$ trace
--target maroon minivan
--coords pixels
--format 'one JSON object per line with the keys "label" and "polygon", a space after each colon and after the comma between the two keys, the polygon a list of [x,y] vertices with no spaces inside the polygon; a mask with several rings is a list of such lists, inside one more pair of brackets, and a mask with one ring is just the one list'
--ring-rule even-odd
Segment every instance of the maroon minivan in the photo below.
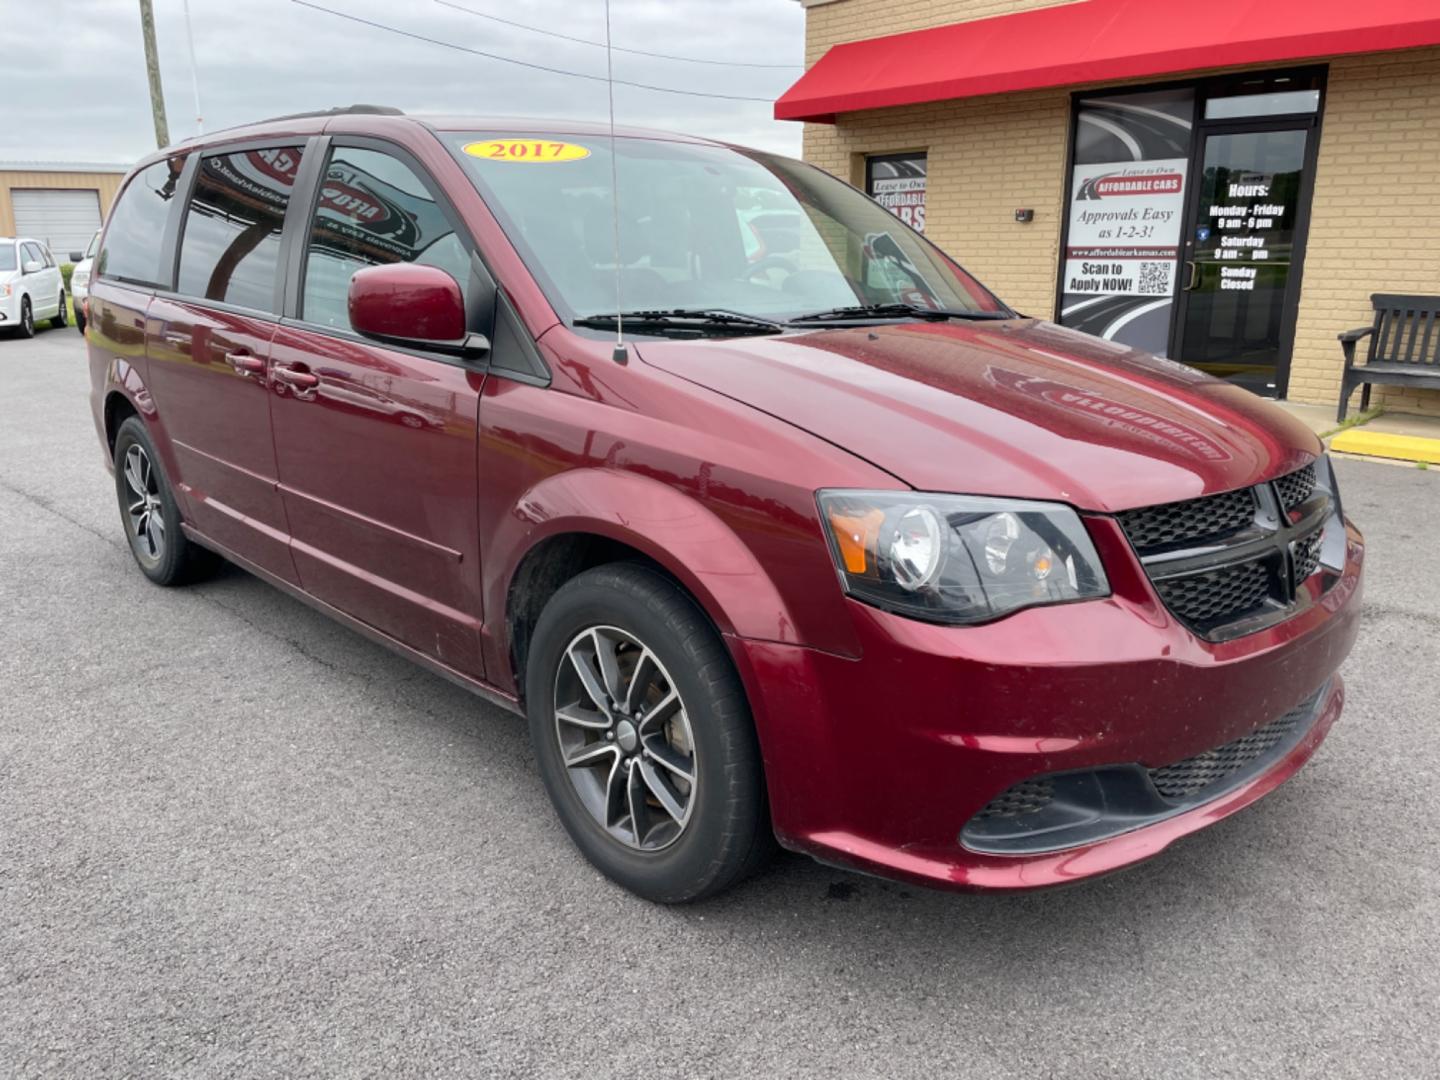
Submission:
{"label": "maroon minivan", "polygon": [[1340,667],[1358,630],[1363,552],[1318,439],[1271,404],[1190,368],[1015,313],[930,243],[853,188],[800,161],[686,136],[533,121],[409,118],[387,108],[351,107],[216,133],[147,158],[131,173],[105,228],[89,297],[93,408],[130,546],[143,573],[163,586],[190,580],[221,556],[491,701],[527,715],[540,772],[564,828],[598,869],[646,898],[691,901],[734,884],[779,844],[829,862],[934,886],[1016,889],[1068,882],[1132,864],[1267,794],[1310,758],[1342,709]]}

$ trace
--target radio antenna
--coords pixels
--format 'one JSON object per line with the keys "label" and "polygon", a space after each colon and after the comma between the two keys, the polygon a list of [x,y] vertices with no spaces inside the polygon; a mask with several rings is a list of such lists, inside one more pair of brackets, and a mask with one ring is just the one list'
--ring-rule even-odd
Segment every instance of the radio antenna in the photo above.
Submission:
{"label": "radio antenna", "polygon": [[613,66],[611,38],[610,0],[605,0],[605,44],[606,50],[609,139],[612,179],[612,217],[613,253],[616,299],[616,341],[612,356],[613,361],[622,365],[628,363],[628,354],[623,337],[623,313],[618,175],[618,161],[616,153]]}

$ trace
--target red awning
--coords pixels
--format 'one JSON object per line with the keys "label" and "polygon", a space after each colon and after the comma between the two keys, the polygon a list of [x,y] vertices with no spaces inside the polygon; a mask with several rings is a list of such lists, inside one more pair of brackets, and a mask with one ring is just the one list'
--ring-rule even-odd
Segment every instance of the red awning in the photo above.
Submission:
{"label": "red awning", "polygon": [[1041,88],[1115,81],[1231,66],[1280,63],[1440,44],[1440,0],[1083,0],[1075,3],[834,46],[775,103],[777,119],[831,122],[840,113]]}

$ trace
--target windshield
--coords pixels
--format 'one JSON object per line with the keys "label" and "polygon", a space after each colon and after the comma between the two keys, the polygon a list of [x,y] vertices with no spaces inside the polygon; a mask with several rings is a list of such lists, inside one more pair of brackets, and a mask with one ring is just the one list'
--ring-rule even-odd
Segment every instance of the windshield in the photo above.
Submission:
{"label": "windshield", "polygon": [[16,253],[16,245],[11,242],[0,242],[0,272],[13,271],[17,268]]}
{"label": "windshield", "polygon": [[612,206],[612,163],[609,137],[522,137],[453,132],[445,136],[556,309],[567,319],[624,311],[720,310],[781,321],[824,310],[881,304],[900,304],[961,312],[998,312],[1004,306],[934,247],[873,201],[813,166],[756,151],[633,137],[615,139],[619,191],[618,248]]}

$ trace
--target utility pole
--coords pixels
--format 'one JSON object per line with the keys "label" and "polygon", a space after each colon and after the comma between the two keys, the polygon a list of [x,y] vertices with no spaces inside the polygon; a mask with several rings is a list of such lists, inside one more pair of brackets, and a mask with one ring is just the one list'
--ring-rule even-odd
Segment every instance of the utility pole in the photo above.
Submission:
{"label": "utility pole", "polygon": [[155,37],[153,12],[151,0],[139,0],[148,79],[157,146],[162,150],[170,144]]}

